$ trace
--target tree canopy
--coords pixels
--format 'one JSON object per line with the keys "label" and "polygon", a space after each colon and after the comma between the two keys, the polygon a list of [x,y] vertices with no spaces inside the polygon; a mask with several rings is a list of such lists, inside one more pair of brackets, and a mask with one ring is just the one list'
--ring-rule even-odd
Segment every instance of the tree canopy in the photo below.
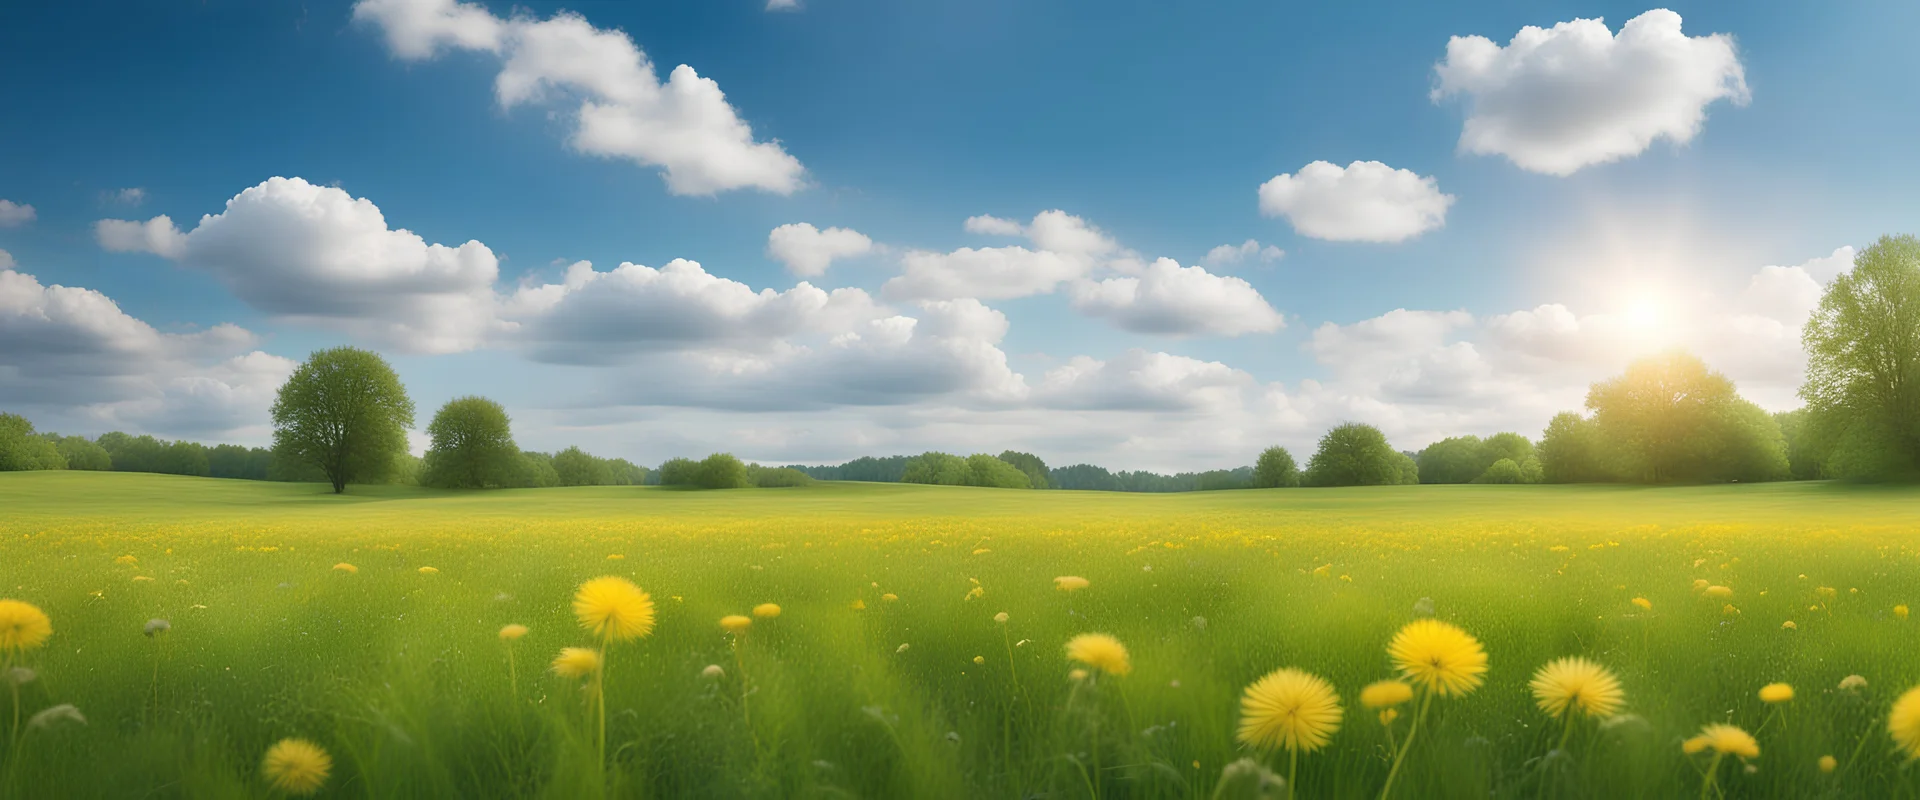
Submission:
{"label": "tree canopy", "polygon": [[1265,449],[1256,460],[1252,483],[1255,488],[1270,488],[1297,487],[1300,483],[1300,475],[1292,455],[1283,447],[1276,445]]}
{"label": "tree canopy", "polygon": [[996,458],[1017,468],[1029,477],[1030,488],[1039,489],[1050,489],[1051,485],[1047,464],[1037,456],[1030,453],[1008,450],[1003,452]]}
{"label": "tree canopy", "polygon": [[1678,350],[1634,361],[1622,375],[1592,385],[1586,402],[1592,418],[1568,412],[1555,417],[1546,429],[1539,449],[1541,473],[1548,482],[1571,482],[1614,480],[1644,483],[1699,483],[1778,480],[1789,476],[1786,444],[1775,418],[1737,394],[1733,382],[1708,368],[1700,359]]}
{"label": "tree canopy", "polygon": [[1809,359],[1800,396],[1808,403],[1810,436],[1825,443],[1825,470],[1834,476],[1878,479],[1915,476],[1920,470],[1920,240],[1912,236],[1883,237],[1857,255],[1852,270],[1832,280],[1803,330],[1802,343]]}
{"label": "tree canopy", "polygon": [[289,458],[316,466],[338,494],[350,483],[376,482],[385,479],[394,467],[396,457],[407,452],[406,430],[414,423],[414,406],[390,365],[376,353],[351,347],[339,347],[315,352],[283,384],[272,407],[274,450]]}
{"label": "tree canopy", "polygon": [[[527,484],[529,464],[512,437],[510,417],[500,404],[484,397],[469,396],[451,399],[436,413],[427,430],[431,444],[425,456],[420,477],[421,484],[433,487],[467,489],[498,488]],[[557,477],[548,486],[560,483]]]}
{"label": "tree canopy", "polygon": [[1322,437],[1315,453],[1309,461],[1304,481],[1309,486],[1393,485],[1418,482],[1418,474],[1412,458],[1394,450],[1378,428],[1366,424],[1346,423],[1334,428]]}
{"label": "tree canopy", "polygon": [[0,471],[14,471],[66,469],[68,465],[55,443],[35,434],[34,427],[30,421],[20,415],[0,413]]}

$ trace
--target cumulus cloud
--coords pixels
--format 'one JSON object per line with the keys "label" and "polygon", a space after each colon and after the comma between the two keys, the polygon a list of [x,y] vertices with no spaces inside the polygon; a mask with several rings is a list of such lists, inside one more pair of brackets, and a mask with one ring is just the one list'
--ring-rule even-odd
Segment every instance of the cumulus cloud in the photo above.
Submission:
{"label": "cumulus cloud", "polygon": [[911,250],[902,256],[903,274],[887,281],[882,290],[883,295],[894,300],[953,299],[959,298],[1006,299],[1053,292],[1061,283],[1089,275],[1109,257],[1123,252],[1112,238],[1083,219],[1056,209],[1038,213],[1030,224],[1022,226],[1009,220],[981,216],[968,219],[965,227],[971,232],[998,235],[1024,235],[1036,249],[1017,246],[986,248],[964,248],[945,253]]}
{"label": "cumulus cloud", "polygon": [[1017,221],[988,215],[979,215],[968,218],[964,224],[964,228],[967,232],[983,235],[1006,236],[1020,236],[1025,228]]}
{"label": "cumulus cloud", "polygon": [[764,354],[785,346],[784,339],[811,334],[830,336],[857,331],[862,324],[890,315],[862,289],[822,290],[804,282],[782,293],[769,288],[756,292],[748,285],[710,274],[697,262],[676,260],[659,269],[628,263],[602,273],[583,260],[570,266],[562,283],[523,286],[503,302],[502,314],[518,328],[512,341],[525,344],[536,359],[561,363],[608,363],[637,353],[723,349]]}
{"label": "cumulus cloud", "polygon": [[497,101],[506,109],[528,103],[579,103],[572,115],[571,146],[585,154],[622,159],[661,170],[670,193],[704,196],[747,187],[786,195],[801,187],[805,169],[775,141],[758,141],[716,83],[683,64],[670,71],[667,81],[660,81],[654,64],[624,31],[595,28],[585,17],[566,11],[542,21],[524,15],[502,20],[478,5],[442,0],[361,0],[353,7],[355,20],[380,27],[394,56],[409,60],[429,59],[450,48],[497,54],[503,62],[494,84]]}
{"label": "cumulus cloud", "polygon": [[11,254],[3,249],[0,249],[0,270],[4,270],[11,269],[16,266],[16,262]]}
{"label": "cumulus cloud", "polygon": [[1220,363],[1134,348],[1113,359],[1105,361],[1084,356],[1074,357],[1061,366],[1047,371],[1035,393],[1035,400],[1044,407],[1085,410],[1187,411],[1234,406],[1243,390],[1256,385],[1252,375]]}
{"label": "cumulus cloud", "polygon": [[1442,226],[1454,196],[1441,193],[1435,180],[1404,169],[1395,169],[1376,161],[1356,161],[1343,168],[1325,161],[1313,161],[1294,174],[1280,174],[1260,186],[1259,193],[1261,213],[1271,217],[1286,217],[1298,233],[1315,238],[1340,241],[1399,242]]}
{"label": "cumulus cloud", "polygon": [[1250,333],[1271,332],[1284,327],[1284,320],[1248,282],[1236,277],[1214,275],[1199,266],[1183,267],[1171,259],[1162,258],[1147,267],[1140,275],[1118,277],[1096,282],[1085,279],[1070,286],[1073,307],[1085,314],[1108,319],[1122,329],[1147,334],[1237,336]]}
{"label": "cumulus cloud", "polygon": [[5,199],[0,199],[0,228],[19,227],[35,219],[37,214],[35,208],[29,204],[21,204]]}
{"label": "cumulus cloud", "polygon": [[824,274],[833,260],[867,254],[874,249],[874,243],[869,237],[851,229],[834,227],[821,230],[809,223],[802,222],[782,225],[773,229],[769,234],[768,253],[774,258],[784,263],[792,274],[804,277],[817,277]]}
{"label": "cumulus cloud", "polygon": [[1272,245],[1262,246],[1256,239],[1248,239],[1239,245],[1223,244],[1213,248],[1203,257],[1203,263],[1210,266],[1226,266],[1242,263],[1248,259],[1257,257],[1262,262],[1271,263],[1279,260],[1285,256],[1285,251]]}
{"label": "cumulus cloud", "polygon": [[256,342],[255,335],[230,323],[192,332],[165,333],[125,313],[107,296],[91,289],[43,284],[30,274],[0,269],[0,404],[29,412],[46,428],[77,425],[93,430],[118,427],[169,435],[221,435],[258,424],[293,362],[250,349]]}
{"label": "cumulus cloud", "polygon": [[166,215],[141,222],[104,219],[95,225],[100,244],[111,250],[152,252],[214,275],[245,302],[279,318],[352,330],[394,347],[417,352],[453,352],[477,347],[495,328],[494,289],[499,263],[493,252],[477,240],[454,246],[431,244],[407,229],[390,229],[383,214],[371,201],[300,179],[277,177],[245,190],[228,201],[223,213],[204,216],[192,231],[181,233]]}
{"label": "cumulus cloud", "polygon": [[797,11],[800,7],[798,0],[767,0],[765,11]]}
{"label": "cumulus cloud", "polygon": [[1464,152],[1507,156],[1515,165],[1533,172],[1564,176],[1588,166],[1636,156],[1661,137],[1682,146],[1700,132],[1709,104],[1724,99],[1743,106],[1750,95],[1732,37],[1723,33],[1689,38],[1682,31],[1682,17],[1666,9],[1654,9],[1628,21],[1615,37],[1601,19],[1578,19],[1546,29],[1525,26],[1504,47],[1482,36],[1455,36],[1449,41],[1445,58],[1436,65],[1435,103],[1457,95],[1466,99],[1467,113],[1459,145]]}

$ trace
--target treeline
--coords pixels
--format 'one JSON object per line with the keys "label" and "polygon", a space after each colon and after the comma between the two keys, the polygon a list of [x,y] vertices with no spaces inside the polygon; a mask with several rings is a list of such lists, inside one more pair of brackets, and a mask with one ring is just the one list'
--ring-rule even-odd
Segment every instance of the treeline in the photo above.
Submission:
{"label": "treeline", "polygon": [[658,471],[657,485],[704,489],[767,488],[802,486],[813,484],[816,479],[801,470],[790,467],[767,467],[752,463],[745,463],[731,454],[715,453],[700,461],[683,458],[674,458],[663,463]]}

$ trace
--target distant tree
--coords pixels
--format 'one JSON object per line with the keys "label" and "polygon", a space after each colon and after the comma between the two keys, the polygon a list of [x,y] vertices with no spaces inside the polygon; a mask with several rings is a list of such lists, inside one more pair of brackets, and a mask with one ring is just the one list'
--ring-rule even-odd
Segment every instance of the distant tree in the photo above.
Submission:
{"label": "distant tree", "polygon": [[252,480],[268,480],[272,459],[271,452],[263,448],[251,448],[230,444],[222,444],[205,450],[211,477]]}
{"label": "distant tree", "polygon": [[1530,455],[1519,463],[1520,477],[1520,483],[1531,484],[1537,484],[1545,482],[1543,465],[1537,455]]}
{"label": "distant tree", "polygon": [[748,476],[746,465],[733,455],[724,453],[715,453],[700,462],[696,474],[695,485],[705,489],[722,489],[745,488],[751,486]]}
{"label": "distant tree", "polygon": [[1826,464],[1831,454],[1832,443],[1821,436],[1828,432],[1815,425],[1810,411],[1805,407],[1787,412],[1778,412],[1773,415],[1786,443],[1790,477],[1794,480],[1816,480],[1826,478]]}
{"label": "distant tree", "polygon": [[1830,444],[1823,467],[1832,476],[1873,479],[1912,478],[1920,474],[1920,240],[1912,236],[1884,236],[1856,256],[1852,270],[1832,280],[1803,330],[1802,343],[1809,357],[1800,396],[1807,402],[1809,428],[1816,439]]}
{"label": "distant tree", "polygon": [[1110,472],[1098,466],[1087,464],[1075,464],[1050,471],[1050,480],[1055,488],[1070,490],[1121,491],[1120,481]]}
{"label": "distant tree", "polygon": [[393,467],[389,475],[389,483],[402,486],[419,486],[423,485],[421,481],[424,470],[424,459],[409,453],[401,453],[396,456]]}
{"label": "distant tree", "polygon": [[1394,485],[1408,482],[1406,472],[1410,472],[1414,483],[1419,479],[1413,459],[1393,450],[1380,430],[1370,425],[1347,423],[1334,428],[1323,436],[1315,453],[1309,462],[1303,484],[1311,486]]}
{"label": "distant tree", "polygon": [[1475,436],[1468,435],[1442,439],[1427,446],[1421,453],[1417,461],[1419,481],[1423,484],[1458,484],[1471,482],[1482,473],[1492,462],[1483,457],[1488,451],[1485,442]]}
{"label": "distant tree", "polygon": [[[987,454],[978,454],[967,457],[968,476],[966,485],[998,488],[1021,489],[1037,488],[1033,485],[1033,476],[1004,460]],[[1042,481],[1044,487],[1044,476],[1040,476]]]}
{"label": "distant tree", "polygon": [[1501,458],[1488,467],[1474,482],[1485,484],[1516,484],[1524,482],[1520,465],[1511,458]]}
{"label": "distant tree", "polygon": [[997,458],[1014,466],[1029,477],[1030,489],[1050,489],[1051,485],[1048,467],[1039,457],[1029,453],[1008,450],[1001,453]]}
{"label": "distant tree", "polygon": [[658,471],[660,484],[668,486],[692,486],[697,482],[699,475],[699,463],[687,458],[673,458],[663,463]]}
{"label": "distant tree", "polygon": [[423,461],[420,478],[424,485],[440,488],[463,489],[499,488],[526,484],[524,458],[512,435],[510,418],[500,404],[484,397],[466,396],[448,401],[435,415],[428,427],[430,444]]}
{"label": "distant tree", "polygon": [[523,451],[519,453],[518,466],[512,486],[523,488],[552,488],[560,485],[560,477],[554,466],[553,457],[545,453],[533,451]]}
{"label": "distant tree", "polygon": [[966,485],[970,475],[970,470],[965,459],[946,453],[930,451],[908,461],[902,475],[901,482],[940,485]]}
{"label": "distant tree", "polygon": [[554,455],[552,462],[561,486],[595,486],[613,484],[614,480],[610,464],[581,450],[576,446],[572,446]]}
{"label": "distant tree", "polygon": [[1518,463],[1523,461],[1528,457],[1534,455],[1535,445],[1522,434],[1511,432],[1501,432],[1488,437],[1482,441],[1482,456],[1488,467],[1502,458]]}
{"label": "distant tree", "polygon": [[886,458],[860,457],[839,466],[835,475],[831,477],[816,474],[815,477],[824,480],[867,481],[872,482],[901,482],[907,465],[912,457],[906,456],[891,456]]}
{"label": "distant tree", "polygon": [[1621,376],[1592,385],[1587,401],[1605,446],[1614,450],[1627,475],[1642,482],[1669,483],[1775,480],[1787,475],[1786,449],[1777,424],[1762,410],[1736,395],[1733,382],[1687,353],[1674,351],[1633,362]]}
{"label": "distant tree", "polygon": [[646,483],[648,473],[646,469],[624,459],[612,459],[607,462],[612,485],[633,486],[642,485]]}
{"label": "distant tree", "polygon": [[1553,417],[1545,430],[1537,450],[1538,459],[1543,471],[1543,483],[1581,483],[1617,480],[1609,460],[1609,454],[1602,442],[1600,430],[1594,421],[1576,412],[1563,412]]}
{"label": "distant tree", "polygon": [[68,469],[81,470],[104,471],[112,469],[112,459],[105,449],[96,443],[81,436],[65,436],[54,439],[56,450],[65,458]]}
{"label": "distant tree", "polygon": [[1397,452],[1395,461],[1400,485],[1415,485],[1420,484],[1417,461],[1414,456],[1404,452]]}
{"label": "distant tree", "polygon": [[58,470],[67,468],[67,463],[55,443],[35,434],[33,424],[24,417],[8,413],[0,413],[0,471]]}
{"label": "distant tree", "polygon": [[1299,472],[1292,456],[1283,446],[1271,446],[1263,451],[1258,457],[1254,466],[1251,484],[1252,488],[1274,488],[1297,487],[1300,482]]}
{"label": "distant tree", "polygon": [[280,389],[270,412],[274,423],[274,448],[287,456],[312,463],[324,473],[336,494],[344,492],[346,484],[384,480],[392,470],[397,456],[407,452],[406,429],[413,425],[414,407],[394,371],[380,355],[350,346],[317,351],[300,366]]}
{"label": "distant tree", "polygon": [[806,486],[814,483],[814,479],[806,473],[792,467],[766,467],[756,464],[748,464],[747,469],[747,479],[749,484],[757,488],[780,488]]}
{"label": "distant tree", "polygon": [[96,442],[109,453],[114,471],[133,472],[158,472],[160,458],[165,445],[150,435],[135,436],[117,431],[102,434]]}
{"label": "distant tree", "polygon": [[196,476],[204,477],[210,475],[210,467],[205,447],[197,443],[182,440],[168,443],[159,456],[158,467],[155,471],[165,474]]}

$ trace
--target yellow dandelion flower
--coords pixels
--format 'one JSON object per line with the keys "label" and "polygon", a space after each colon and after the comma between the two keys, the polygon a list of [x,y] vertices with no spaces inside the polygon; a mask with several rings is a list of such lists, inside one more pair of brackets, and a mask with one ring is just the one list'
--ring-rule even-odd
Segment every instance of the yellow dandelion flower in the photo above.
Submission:
{"label": "yellow dandelion flower", "polygon": [[1002,611],[994,615],[993,621],[1000,624],[1006,624],[1010,618],[1007,612]]}
{"label": "yellow dandelion flower", "polygon": [[346,562],[341,562],[334,565],[331,569],[335,571],[343,572],[349,574],[356,574],[359,570],[357,566]]}
{"label": "yellow dandelion flower", "polygon": [[417,569],[419,573],[429,575],[436,574],[440,571],[436,568],[431,566],[423,566]]}
{"label": "yellow dandelion flower", "polygon": [[975,656],[972,660],[974,664],[979,665],[984,665],[986,661],[984,656]]}
{"label": "yellow dandelion flower", "polygon": [[899,600],[899,595],[890,592],[882,594],[881,599],[886,602],[894,602]]}
{"label": "yellow dandelion flower", "polygon": [[598,638],[613,641],[623,641],[648,636],[653,629],[655,622],[655,607],[649,595],[627,579],[615,576],[605,576],[590,580],[580,586],[573,599],[573,611],[581,627]]}
{"label": "yellow dandelion flower", "polygon": [[983,597],[985,593],[984,588],[980,586],[973,586],[964,597],[964,601],[971,601]]}
{"label": "yellow dandelion flower", "polygon": [[742,634],[752,626],[752,618],[741,615],[729,615],[722,618],[719,623],[726,632],[734,634]]}
{"label": "yellow dandelion flower", "polygon": [[1818,767],[1822,773],[1829,774],[1835,771],[1838,765],[1837,759],[1831,755],[1823,755],[1817,762]]}
{"label": "yellow dandelion flower", "polygon": [[1082,577],[1074,576],[1061,576],[1054,579],[1055,588],[1060,591],[1071,592],[1087,588],[1090,584],[1088,580]]}
{"label": "yellow dandelion flower", "polygon": [[1777,682],[1766,685],[1758,691],[1759,699],[1770,704],[1777,704],[1791,701],[1794,697],[1794,690],[1789,684],[1782,682]]}
{"label": "yellow dandelion flower", "polygon": [[1743,758],[1754,758],[1759,756],[1760,749],[1754,737],[1737,726],[1716,723],[1704,726],[1699,734],[1683,743],[1683,753],[1694,754],[1710,750],[1722,755],[1733,755]]}
{"label": "yellow dandelion flower", "polygon": [[1650,601],[1644,597],[1636,597],[1631,600],[1632,604],[1645,611],[1652,611],[1652,605]]}
{"label": "yellow dandelion flower", "polygon": [[1706,588],[1703,593],[1708,598],[1719,599],[1730,598],[1733,594],[1733,590],[1728,587],[1720,585],[1711,585]]}
{"label": "yellow dandelion flower", "polygon": [[971,554],[977,556],[986,554],[991,552],[991,550],[987,548],[976,548]]}
{"label": "yellow dandelion flower", "polygon": [[1247,687],[1241,700],[1241,719],[1236,739],[1240,742],[1259,749],[1284,748],[1291,751],[1312,751],[1325,745],[1342,721],[1343,711],[1333,686],[1322,678],[1297,669],[1285,668],[1273,671]]}
{"label": "yellow dandelion flower", "polygon": [[1910,611],[1908,606],[1904,604],[1900,604],[1893,607],[1893,612],[1897,619],[1906,620],[1909,616]]}
{"label": "yellow dandelion flower", "polygon": [[592,676],[601,670],[603,663],[602,657],[599,651],[592,648],[568,647],[562,649],[551,664],[552,671],[560,677],[577,679]]}
{"label": "yellow dandelion flower", "polygon": [[1816,587],[1816,593],[1820,596],[1831,599],[1837,596],[1837,590],[1832,587],[1826,587]]}
{"label": "yellow dandelion flower", "polygon": [[857,599],[850,604],[850,609],[857,611],[865,610],[867,607],[863,599]]}
{"label": "yellow dandelion flower", "polygon": [[262,774],[274,790],[296,796],[313,795],[324,785],[330,774],[332,762],[326,751],[311,741],[297,738],[286,738],[268,748],[262,763]]}
{"label": "yellow dandelion flower", "polygon": [[1614,716],[1624,704],[1624,693],[1616,676],[1603,666],[1582,657],[1567,657],[1550,662],[1537,670],[1529,684],[1539,707],[1554,718],[1563,718],[1572,710],[1589,717],[1602,719]]}
{"label": "yellow dandelion flower", "polygon": [[625,560],[626,556],[623,554],[610,554],[606,556],[606,560],[611,561],[616,561]]}
{"label": "yellow dandelion flower", "polygon": [[772,603],[764,603],[754,607],[751,612],[754,617],[762,619],[770,619],[778,617],[782,613],[782,609],[779,605]]}
{"label": "yellow dandelion flower", "polygon": [[1379,710],[1378,715],[1379,722],[1384,726],[1390,726],[1399,716],[1398,710],[1393,708]]}
{"label": "yellow dandelion flower", "polygon": [[1691,585],[1694,592],[1702,592],[1708,588],[1710,584],[1710,582],[1704,579],[1695,579]]}
{"label": "yellow dandelion flower", "polygon": [[1381,680],[1370,684],[1362,689],[1360,696],[1360,703],[1370,709],[1390,708],[1405,703],[1413,697],[1413,687],[1405,682],[1398,680]]}
{"label": "yellow dandelion flower", "polygon": [[1404,627],[1391,640],[1388,650],[1395,667],[1409,680],[1443,696],[1458,696],[1467,694],[1482,685],[1489,658],[1479,640],[1456,626],[1436,619],[1418,619]]}
{"label": "yellow dandelion flower", "polygon": [[1888,729],[1892,737],[1909,759],[1920,758],[1920,686],[1905,691],[1895,702],[1889,715]]}
{"label": "yellow dandelion flower", "polygon": [[53,632],[49,617],[39,608],[26,602],[12,599],[0,599],[0,652],[19,652],[40,647]]}
{"label": "yellow dandelion flower", "polygon": [[509,642],[515,641],[521,638],[529,632],[528,627],[520,624],[509,624],[504,626],[499,630],[498,635],[501,640]]}
{"label": "yellow dandelion flower", "polygon": [[1066,656],[1072,660],[1114,676],[1125,676],[1131,672],[1130,658],[1124,645],[1114,637],[1101,633],[1088,633],[1075,636],[1065,646]]}

